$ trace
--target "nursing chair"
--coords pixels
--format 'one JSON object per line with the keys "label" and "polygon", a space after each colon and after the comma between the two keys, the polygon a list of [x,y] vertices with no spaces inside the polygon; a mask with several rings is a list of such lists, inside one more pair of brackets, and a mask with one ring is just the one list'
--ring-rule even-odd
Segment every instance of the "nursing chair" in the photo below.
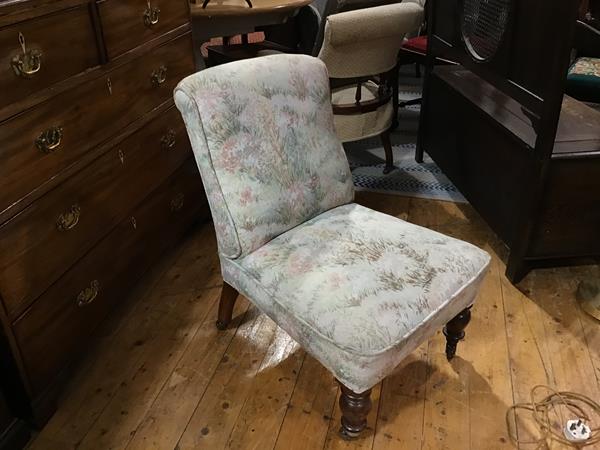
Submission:
{"label": "nursing chair", "polygon": [[326,21],[323,44],[318,56],[326,65],[330,79],[335,127],[339,139],[345,143],[380,135],[385,152],[386,163],[383,172],[388,173],[394,169],[392,148],[390,140],[390,131],[396,115],[395,105],[398,95],[397,56],[406,33],[416,30],[422,22],[423,8],[415,3],[399,3],[334,14],[328,17]]}
{"label": "nursing chair", "polygon": [[217,328],[227,328],[238,292],[245,296],[334,374],[341,385],[342,435],[355,438],[365,427],[371,388],[389,374],[401,360],[446,323],[447,355],[451,359],[470,317],[469,309],[476,297],[490,258],[485,252],[469,244],[353,203],[353,185],[348,163],[334,128],[326,66],[314,57],[302,55],[274,55],[227,64],[204,70],[184,79],[175,90],[175,102],[183,116],[213,216],[224,283],[218,313]]}

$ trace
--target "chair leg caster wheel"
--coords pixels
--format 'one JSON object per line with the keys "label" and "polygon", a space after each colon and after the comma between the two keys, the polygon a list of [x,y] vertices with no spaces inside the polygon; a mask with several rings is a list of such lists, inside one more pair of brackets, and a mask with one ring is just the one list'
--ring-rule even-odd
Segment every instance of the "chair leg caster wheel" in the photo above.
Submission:
{"label": "chair leg caster wheel", "polygon": [[383,170],[383,174],[388,174],[392,172],[395,168],[394,166],[386,166]]}
{"label": "chair leg caster wheel", "polygon": [[354,440],[360,436],[361,432],[362,431],[351,431],[346,429],[342,426],[339,430],[339,434],[342,439],[347,440]]}
{"label": "chair leg caster wheel", "polygon": [[217,329],[222,330],[220,331],[226,330],[229,324],[221,321],[222,320],[217,320],[215,324]]}

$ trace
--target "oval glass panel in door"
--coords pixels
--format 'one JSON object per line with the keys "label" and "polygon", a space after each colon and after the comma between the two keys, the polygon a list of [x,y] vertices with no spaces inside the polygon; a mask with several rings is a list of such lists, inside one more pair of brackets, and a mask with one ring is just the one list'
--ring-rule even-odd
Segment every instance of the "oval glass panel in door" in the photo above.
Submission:
{"label": "oval glass panel in door", "polygon": [[478,61],[488,61],[492,59],[500,47],[508,23],[512,0],[463,0],[463,9],[461,18],[463,39],[470,54]]}

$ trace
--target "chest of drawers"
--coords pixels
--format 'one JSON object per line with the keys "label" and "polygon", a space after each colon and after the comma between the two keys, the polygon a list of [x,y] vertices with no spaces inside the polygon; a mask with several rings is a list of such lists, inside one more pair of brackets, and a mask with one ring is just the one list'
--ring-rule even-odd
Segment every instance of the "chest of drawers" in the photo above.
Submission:
{"label": "chest of drawers", "polygon": [[18,371],[28,409],[37,423],[43,423],[52,412],[55,395],[64,377],[66,367],[84,348],[94,328],[126,294],[136,280],[162,252],[175,243],[193,222],[206,217],[208,212],[183,123],[172,102],[173,87],[194,69],[187,0],[29,0],[0,2],[0,188],[0,317],[7,344],[5,349]]}

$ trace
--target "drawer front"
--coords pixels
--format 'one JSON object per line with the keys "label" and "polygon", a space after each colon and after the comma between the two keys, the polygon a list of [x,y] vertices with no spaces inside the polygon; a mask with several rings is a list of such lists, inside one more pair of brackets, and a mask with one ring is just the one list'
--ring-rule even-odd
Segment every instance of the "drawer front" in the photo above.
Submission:
{"label": "drawer front", "polygon": [[180,80],[194,70],[190,35],[186,34],[156,49],[152,52],[114,70],[63,95],[58,96],[0,125],[0,212],[4,210],[75,162],[94,146],[106,140],[124,127],[171,98],[173,89]]}
{"label": "drawer front", "polygon": [[110,59],[182,25],[189,21],[189,8],[187,0],[106,0],[99,3],[99,9],[107,51]]}
{"label": "drawer front", "polygon": [[97,47],[93,28],[87,6],[81,6],[76,8],[22,22],[0,29],[0,101],[0,109],[10,104],[25,98],[33,93],[99,64]]}
{"label": "drawer front", "polygon": [[128,289],[157,256],[176,242],[202,210],[207,210],[199,176],[193,160],[189,160],[172,177],[153,193],[127,218],[37,300],[34,304],[14,325],[15,333],[32,387],[36,393],[42,392],[64,366],[66,362],[84,348],[92,331],[116,302],[123,300]]}
{"label": "drawer front", "polygon": [[0,292],[9,315],[15,317],[128,213],[133,207],[177,168],[191,153],[183,123],[176,109],[172,106],[168,111],[113,148],[89,166],[33,204],[0,229]]}

